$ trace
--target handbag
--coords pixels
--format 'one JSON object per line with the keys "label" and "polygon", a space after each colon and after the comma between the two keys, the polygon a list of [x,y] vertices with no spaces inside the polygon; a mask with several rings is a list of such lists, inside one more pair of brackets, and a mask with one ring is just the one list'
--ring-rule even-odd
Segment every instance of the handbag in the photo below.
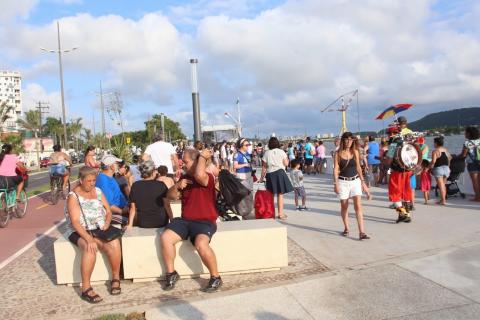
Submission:
{"label": "handbag", "polygon": [[[124,231],[111,225],[110,225],[108,229],[106,230],[97,229],[93,230],[87,230],[87,231],[92,237],[97,238],[98,238],[107,242],[109,242],[116,239],[121,237],[123,235]],[[83,218],[86,226],[88,225],[87,222],[86,218],[84,214],[82,206],[79,200],[79,196],[74,192],[73,192],[77,198],[77,199],[81,212]]]}

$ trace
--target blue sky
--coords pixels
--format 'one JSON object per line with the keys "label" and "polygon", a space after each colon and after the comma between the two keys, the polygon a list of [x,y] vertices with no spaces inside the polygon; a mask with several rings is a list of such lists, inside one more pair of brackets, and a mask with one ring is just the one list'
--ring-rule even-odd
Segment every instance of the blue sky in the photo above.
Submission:
{"label": "blue sky", "polygon": [[[124,102],[124,119],[127,130],[141,129],[149,114],[163,112],[180,123],[188,136],[192,133],[189,57],[199,57],[199,81],[203,123],[208,124],[229,123],[223,115],[225,111],[233,112],[236,98],[240,97],[246,135],[274,133],[288,135],[306,132],[310,135],[338,131],[340,124],[338,113],[321,113],[322,108],[344,92],[359,88],[360,129],[365,130],[379,130],[382,124],[371,120],[390,104],[408,102],[416,105],[406,115],[413,120],[433,111],[468,106],[477,106],[480,95],[480,68],[475,60],[480,54],[479,26],[480,4],[476,1],[333,1],[300,0],[296,1],[157,1],[3,0],[0,6],[0,39],[7,49],[0,53],[0,68],[22,70],[25,108],[40,100],[51,101],[51,115],[60,115],[58,65],[55,55],[42,53],[39,46],[54,48],[56,44],[55,22],[61,21],[63,48],[79,46],[78,50],[64,56],[64,72],[68,119],[82,117],[86,127],[93,127],[92,118],[95,113],[97,132],[100,126],[98,101],[94,93],[102,80],[106,92],[120,91]],[[352,130],[357,128],[357,110],[350,110],[348,117]],[[107,131],[118,132],[119,127],[107,117]]]}

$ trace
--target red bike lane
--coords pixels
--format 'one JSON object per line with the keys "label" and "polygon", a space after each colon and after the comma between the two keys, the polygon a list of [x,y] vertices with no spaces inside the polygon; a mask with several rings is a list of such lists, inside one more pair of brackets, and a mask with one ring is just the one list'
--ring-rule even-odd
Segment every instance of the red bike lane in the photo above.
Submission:
{"label": "red bike lane", "polygon": [[56,205],[52,205],[50,201],[50,194],[48,192],[37,196],[29,198],[28,203],[27,213],[24,218],[20,219],[12,217],[6,228],[0,228],[0,265],[10,257],[30,243],[35,240],[64,219],[64,209],[65,201],[60,199]]}

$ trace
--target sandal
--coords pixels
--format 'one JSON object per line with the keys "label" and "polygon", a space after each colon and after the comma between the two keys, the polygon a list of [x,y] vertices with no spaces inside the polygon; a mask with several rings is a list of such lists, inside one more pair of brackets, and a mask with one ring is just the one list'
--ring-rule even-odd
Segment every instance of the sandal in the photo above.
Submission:
{"label": "sandal", "polygon": [[349,235],[349,230],[345,229],[342,233],[343,236],[346,237]]}
{"label": "sandal", "polygon": [[278,219],[283,220],[287,220],[287,215],[283,214],[282,216],[278,216]]}
{"label": "sandal", "polygon": [[363,240],[370,239],[370,237],[365,233],[360,233],[359,236],[359,240]]}
{"label": "sandal", "polygon": [[[120,280],[118,279],[112,279],[110,282],[110,294],[113,295],[117,295],[121,294]],[[113,287],[114,282],[115,283],[118,283],[118,287]]]}
{"label": "sandal", "polygon": [[94,291],[92,287],[90,287],[81,293],[81,298],[86,301],[92,304],[95,304],[100,302],[104,300],[97,294],[95,294],[92,296],[87,293]]}

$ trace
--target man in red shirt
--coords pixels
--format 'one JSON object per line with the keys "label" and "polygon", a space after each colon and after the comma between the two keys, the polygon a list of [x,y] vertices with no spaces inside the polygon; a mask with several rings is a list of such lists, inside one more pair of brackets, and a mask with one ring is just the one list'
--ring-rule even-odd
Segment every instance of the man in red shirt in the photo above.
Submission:
{"label": "man in red shirt", "polygon": [[215,204],[215,189],[214,176],[206,171],[206,161],[211,158],[212,154],[210,150],[204,148],[201,153],[194,149],[185,149],[183,156],[183,161],[186,172],[177,183],[169,189],[167,197],[171,200],[176,200],[181,198],[182,204],[182,217],[173,219],[161,236],[162,255],[167,269],[165,290],[171,290],[180,277],[174,268],[174,261],[176,253],[175,245],[180,241],[189,239],[195,247],[203,262],[210,272],[210,280],[207,286],[202,290],[205,292],[212,292],[217,290],[222,284],[222,280],[219,275],[215,253],[209,245],[211,239],[216,230],[216,226],[217,212]]}

